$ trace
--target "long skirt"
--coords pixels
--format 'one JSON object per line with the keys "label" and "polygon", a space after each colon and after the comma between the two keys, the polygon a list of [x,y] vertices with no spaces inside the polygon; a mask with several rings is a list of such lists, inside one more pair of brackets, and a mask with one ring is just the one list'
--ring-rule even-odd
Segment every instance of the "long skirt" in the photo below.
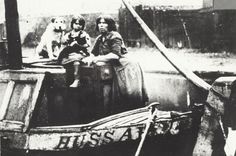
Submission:
{"label": "long skirt", "polygon": [[145,105],[148,100],[148,95],[146,89],[146,87],[144,81],[143,72],[139,64],[135,62],[132,62],[126,58],[121,58],[118,65],[114,65],[114,69],[115,75],[113,80],[112,95],[112,107],[113,113],[118,113],[123,111],[128,110],[139,108],[145,106]]}

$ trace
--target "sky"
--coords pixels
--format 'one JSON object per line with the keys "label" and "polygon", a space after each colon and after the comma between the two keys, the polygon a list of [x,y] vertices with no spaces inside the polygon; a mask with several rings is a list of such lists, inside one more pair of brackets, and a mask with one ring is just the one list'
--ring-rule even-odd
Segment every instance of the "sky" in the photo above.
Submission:
{"label": "sky", "polygon": [[[75,14],[100,12],[109,13],[117,13],[119,8],[122,4],[122,0],[18,0],[18,5],[19,13],[23,15],[32,14],[30,15],[54,14],[56,15],[61,14],[65,15],[66,14]],[[181,1],[181,4],[194,5],[198,5],[202,3],[202,0],[127,0],[132,4],[139,3],[150,4],[157,3],[165,5],[168,4],[178,5]]]}
{"label": "sky", "polygon": [[52,14],[57,14],[55,15],[64,14],[74,14],[79,13],[77,14],[86,13],[101,12],[111,13],[118,12],[118,8],[121,6],[122,2],[121,0],[18,0],[18,9],[20,14],[25,15],[29,14],[33,15]]}
{"label": "sky", "polygon": [[[122,6],[122,0],[17,0],[18,4],[18,10],[20,15],[23,16],[32,16],[59,15],[63,15],[87,13],[93,13],[97,12],[108,13],[118,13],[118,9]],[[154,4],[165,5],[180,5],[178,4],[185,5],[194,5],[198,6],[202,5],[202,1],[204,0],[128,0],[131,5],[141,4],[150,5]],[[0,0],[0,22],[3,16],[4,18],[4,12],[1,10],[4,10],[4,0]]]}

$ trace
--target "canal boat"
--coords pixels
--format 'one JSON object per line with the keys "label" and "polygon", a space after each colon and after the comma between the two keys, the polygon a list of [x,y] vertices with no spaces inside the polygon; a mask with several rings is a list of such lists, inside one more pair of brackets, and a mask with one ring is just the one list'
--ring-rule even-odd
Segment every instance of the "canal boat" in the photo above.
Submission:
{"label": "canal boat", "polygon": [[[11,6],[16,6],[16,0],[5,1],[6,10],[7,34],[7,40],[8,48],[7,53],[8,59],[7,63],[4,62],[6,57],[1,58],[2,65],[0,73],[0,138],[0,156],[31,155],[135,155],[207,155],[222,154],[224,145],[225,133],[223,123],[224,107],[228,100],[231,93],[231,85],[236,78],[234,73],[194,73],[183,67],[169,57],[167,53],[168,50],[151,31],[133,9],[131,5],[124,0],[124,4],[153,43],[161,54],[168,60],[179,73],[175,72],[165,72],[145,73],[151,82],[155,82],[153,86],[148,89],[149,102],[143,107],[107,115],[102,114],[100,109],[105,99],[103,91],[106,82],[113,78],[110,65],[105,65],[81,66],[81,74],[82,88],[68,88],[65,69],[51,60],[45,59],[30,62],[22,61],[22,57],[19,39],[19,34],[17,8]],[[2,46],[7,42],[1,42]],[[1,48],[1,54],[5,50]]]}

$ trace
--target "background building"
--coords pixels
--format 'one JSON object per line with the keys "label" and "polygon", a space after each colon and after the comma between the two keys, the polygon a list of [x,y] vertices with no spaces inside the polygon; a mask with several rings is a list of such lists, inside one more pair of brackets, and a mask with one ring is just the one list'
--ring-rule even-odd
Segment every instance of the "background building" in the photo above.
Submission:
{"label": "background building", "polygon": [[[236,51],[236,0],[227,0],[226,5],[221,5],[222,1],[218,0],[205,0],[194,3],[183,1],[176,1],[173,5],[169,0],[168,3],[161,3],[159,2],[147,4],[142,2],[138,3],[134,6],[137,12],[149,27],[165,45],[166,47],[175,48],[195,48],[209,51],[228,51],[232,52]],[[128,46],[152,46],[152,44],[148,38],[140,28],[136,22],[131,16],[126,8],[120,8],[119,13],[119,29],[125,41]]]}

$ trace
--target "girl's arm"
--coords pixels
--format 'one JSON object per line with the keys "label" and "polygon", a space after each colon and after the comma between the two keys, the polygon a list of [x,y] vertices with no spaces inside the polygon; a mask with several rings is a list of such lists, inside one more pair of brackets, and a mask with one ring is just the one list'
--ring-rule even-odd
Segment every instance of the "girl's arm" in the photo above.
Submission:
{"label": "girl's arm", "polygon": [[113,53],[108,53],[110,54],[102,55],[95,56],[92,54],[91,53],[89,57],[86,57],[82,60],[83,62],[88,64],[89,66],[93,63],[104,62],[108,62],[112,60],[116,60],[120,58],[119,56]]}
{"label": "girl's arm", "polygon": [[101,62],[107,62],[113,60],[118,60],[120,57],[117,55],[113,53],[111,53],[104,55],[100,55],[93,57],[93,61],[94,63]]}

